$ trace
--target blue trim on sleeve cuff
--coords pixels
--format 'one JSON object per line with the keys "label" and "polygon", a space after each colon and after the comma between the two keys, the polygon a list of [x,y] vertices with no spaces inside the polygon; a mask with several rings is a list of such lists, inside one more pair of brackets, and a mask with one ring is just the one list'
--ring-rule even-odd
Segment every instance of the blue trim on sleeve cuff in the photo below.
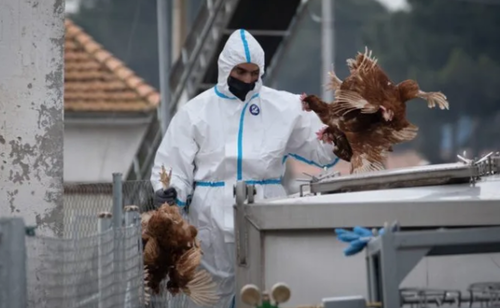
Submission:
{"label": "blue trim on sleeve cuff", "polygon": [[285,164],[288,158],[288,155],[285,155],[282,160],[282,164]]}
{"label": "blue trim on sleeve cuff", "polygon": [[298,160],[307,164],[315,166],[321,168],[330,168],[334,166],[338,163],[340,159],[337,156],[332,163],[325,165],[321,165],[313,161],[307,159],[303,157],[296,154],[288,154],[292,157]]}

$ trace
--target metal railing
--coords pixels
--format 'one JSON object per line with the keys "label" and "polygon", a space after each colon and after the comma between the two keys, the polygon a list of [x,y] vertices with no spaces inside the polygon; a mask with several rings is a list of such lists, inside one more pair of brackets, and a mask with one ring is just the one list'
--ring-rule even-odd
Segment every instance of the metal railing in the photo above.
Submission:
{"label": "metal railing", "polygon": [[[195,95],[194,90],[202,81],[202,77],[207,68],[212,58],[218,43],[222,38],[224,29],[237,6],[239,0],[212,0],[204,2],[201,7],[194,24],[189,34],[186,39],[179,58],[173,65],[169,78],[171,93],[171,99],[169,103],[172,115],[175,113],[181,99],[185,93],[189,99]],[[162,139],[162,131],[160,128],[160,119],[157,113],[152,120],[141,145],[135,156],[129,172],[129,179],[144,179],[148,177],[150,173],[150,167],[154,158],[155,153]]]}

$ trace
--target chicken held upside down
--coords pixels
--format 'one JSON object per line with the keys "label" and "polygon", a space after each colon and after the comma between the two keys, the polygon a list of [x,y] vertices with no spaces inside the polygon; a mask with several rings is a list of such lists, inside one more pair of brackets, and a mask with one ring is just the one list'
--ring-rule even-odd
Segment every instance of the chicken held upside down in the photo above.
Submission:
{"label": "chicken held upside down", "polygon": [[[197,229],[186,222],[180,214],[178,206],[165,203],[156,210],[146,212],[141,215],[142,235],[144,262],[144,270],[147,295],[160,293],[160,285],[163,280],[168,279],[167,290],[174,295],[183,292],[197,304],[201,306],[209,306],[217,303],[218,297],[215,293],[215,286],[209,273],[203,270],[197,270],[201,262],[202,254],[199,241],[197,239]],[[163,166],[160,177],[165,190],[169,185],[171,174],[167,174]]]}
{"label": "chicken held upside down", "polygon": [[334,153],[340,158],[351,163],[351,173],[357,173],[384,169],[384,160],[395,144],[413,140],[417,135],[418,127],[406,120],[406,102],[415,98],[421,98],[427,100],[429,108],[433,108],[437,105],[442,109],[449,109],[449,104],[445,96],[440,92],[423,92],[415,80],[406,80],[398,84],[393,83],[377,63],[376,59],[371,56],[371,52],[366,48],[364,54],[358,53],[355,59],[348,59],[347,64],[351,74],[343,81],[336,76],[335,72],[331,71],[329,88],[335,91],[335,101],[330,104],[323,102],[318,96],[302,94],[303,110],[315,112],[326,126],[317,133],[319,140],[334,144]]}

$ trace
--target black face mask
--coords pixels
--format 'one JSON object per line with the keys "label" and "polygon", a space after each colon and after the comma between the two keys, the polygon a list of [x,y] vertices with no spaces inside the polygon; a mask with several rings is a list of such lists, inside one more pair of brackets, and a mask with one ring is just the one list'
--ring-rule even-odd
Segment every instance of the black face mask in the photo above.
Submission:
{"label": "black face mask", "polygon": [[229,89],[230,92],[242,101],[245,101],[246,95],[255,88],[256,82],[248,83],[246,83],[233,77],[229,76],[227,81]]}

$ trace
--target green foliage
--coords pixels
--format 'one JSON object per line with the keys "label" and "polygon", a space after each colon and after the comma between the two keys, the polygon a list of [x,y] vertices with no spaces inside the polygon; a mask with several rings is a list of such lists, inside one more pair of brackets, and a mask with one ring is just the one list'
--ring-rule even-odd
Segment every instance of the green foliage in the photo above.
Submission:
{"label": "green foliage", "polygon": [[[321,0],[310,0],[305,17],[301,20],[294,40],[284,56],[284,63],[290,65],[283,65],[278,75],[279,83],[279,88],[296,93],[304,92],[311,93],[322,93],[321,74],[321,24],[314,20],[311,16],[321,17]],[[335,0],[334,7],[334,23],[335,31],[334,45],[335,55],[335,70],[339,77],[344,79],[348,74],[346,59],[351,58],[359,51],[363,51],[365,44],[363,36],[365,28],[374,21],[385,18],[389,13],[378,2],[371,0]]]}
{"label": "green foliage", "polygon": [[484,148],[495,146],[495,140],[483,138],[479,140],[477,134],[471,134],[471,139],[459,145],[456,134],[467,128],[458,126],[459,119],[466,116],[476,120],[478,124],[475,132],[494,130],[495,121],[480,121],[499,111],[500,63],[497,56],[500,52],[500,42],[498,38],[500,9],[500,5],[483,4],[472,1],[409,0],[411,7],[410,12],[398,12],[377,21],[365,32],[365,37],[385,69],[396,82],[406,78],[416,79],[424,91],[443,91],[450,101],[450,110],[445,112],[429,110],[422,106],[424,103],[417,101],[409,103],[409,118],[420,127],[420,134],[416,143],[419,150],[427,155],[433,163],[440,160],[439,150],[441,142],[440,131],[444,123],[449,123],[453,126],[452,155],[462,147],[473,146],[477,152]]}

